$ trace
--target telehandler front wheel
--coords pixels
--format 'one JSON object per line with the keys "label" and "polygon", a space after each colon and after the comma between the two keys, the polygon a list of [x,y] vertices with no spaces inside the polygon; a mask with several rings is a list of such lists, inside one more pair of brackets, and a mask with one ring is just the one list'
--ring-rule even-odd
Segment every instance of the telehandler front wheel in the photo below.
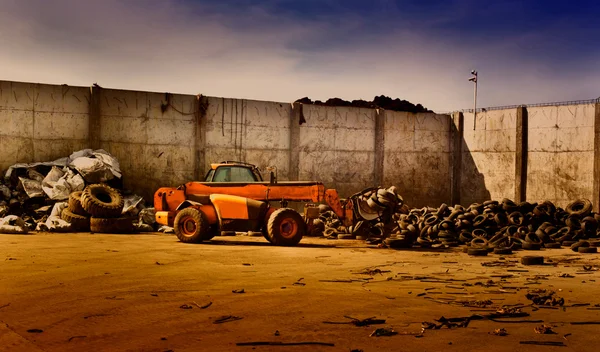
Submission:
{"label": "telehandler front wheel", "polygon": [[176,216],[174,222],[174,229],[176,235],[181,242],[188,243],[199,243],[206,239],[209,229],[208,221],[204,213],[194,208],[187,208],[180,211]]}
{"label": "telehandler front wheel", "polygon": [[293,246],[299,243],[306,231],[306,225],[301,215],[293,209],[289,208],[281,208],[272,213],[268,221],[267,228],[267,233],[270,242],[276,245],[287,246]]}

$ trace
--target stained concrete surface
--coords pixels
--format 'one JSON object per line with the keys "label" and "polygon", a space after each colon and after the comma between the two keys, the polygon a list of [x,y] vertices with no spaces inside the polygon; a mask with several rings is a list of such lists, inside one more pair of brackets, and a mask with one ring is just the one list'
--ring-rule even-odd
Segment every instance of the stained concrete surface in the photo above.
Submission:
{"label": "stained concrete surface", "polygon": [[[519,344],[520,341],[563,341],[573,351],[593,350],[600,341],[596,325],[571,326],[570,322],[600,320],[598,310],[589,310],[599,303],[598,271],[583,272],[584,263],[598,268],[598,255],[579,255],[566,249],[537,252],[558,265],[526,267],[516,263],[524,252],[503,257],[515,267],[489,267],[481,263],[501,260],[500,256],[470,257],[458,250],[445,252],[367,248],[364,242],[305,238],[298,248],[272,247],[259,237],[219,237],[210,244],[188,245],[179,242],[171,235],[36,234],[27,236],[1,235],[0,244],[0,351],[348,351],[352,349],[367,351],[483,351],[535,351],[555,348]],[[555,327],[556,335],[537,335],[533,329],[541,323],[498,323],[486,320],[472,321],[467,328],[428,330],[419,338],[403,333],[419,333],[423,321],[495,312],[442,303],[492,299],[494,307],[516,303],[531,304],[525,297],[527,289],[555,289],[569,307],[576,303],[591,303],[587,306],[559,309],[523,309],[532,316],[519,319],[540,320]],[[335,347],[313,346],[284,347],[280,346],[239,347],[236,342],[275,341],[289,342],[316,341],[334,343]],[[344,316],[366,318],[374,316],[387,320],[386,324],[362,327],[345,324],[326,324],[322,321],[348,322]],[[392,327],[401,334],[389,337],[368,337],[378,327]],[[214,320],[225,315],[234,315],[244,319],[215,325]],[[506,328],[509,334],[505,337],[489,335],[496,328]],[[444,280],[440,282],[424,282],[414,278],[421,275]],[[359,273],[377,268],[385,272],[368,276]],[[359,280],[351,282],[326,282],[321,280]],[[231,291],[244,288],[245,294],[236,294]],[[42,333],[29,333],[28,329],[42,329]],[[179,308],[186,303],[193,309]],[[570,273],[572,278],[558,277]]]}

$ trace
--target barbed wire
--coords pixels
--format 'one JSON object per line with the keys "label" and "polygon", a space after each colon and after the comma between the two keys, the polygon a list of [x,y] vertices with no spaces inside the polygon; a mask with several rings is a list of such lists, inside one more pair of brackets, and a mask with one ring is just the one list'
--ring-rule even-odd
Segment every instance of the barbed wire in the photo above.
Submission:
{"label": "barbed wire", "polygon": [[[535,107],[554,106],[577,105],[591,104],[600,103],[600,97],[595,99],[579,100],[566,101],[541,103],[512,105],[499,106],[480,108],[477,109],[477,112],[482,112],[494,110],[514,109],[520,107]],[[462,112],[473,113],[473,109],[464,109],[462,110],[456,110]],[[446,114],[450,114],[452,112],[446,112]]]}

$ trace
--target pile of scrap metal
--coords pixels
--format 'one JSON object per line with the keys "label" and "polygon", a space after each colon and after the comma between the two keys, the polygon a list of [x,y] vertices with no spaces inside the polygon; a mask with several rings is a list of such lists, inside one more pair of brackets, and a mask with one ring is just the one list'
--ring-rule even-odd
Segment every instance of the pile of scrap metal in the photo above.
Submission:
{"label": "pile of scrap metal", "polygon": [[[343,226],[342,222],[329,207],[322,205],[319,207],[321,213],[319,218],[314,222],[317,232],[312,235],[319,235],[321,232],[326,238],[333,239],[351,239],[368,240],[374,242],[389,238],[393,235],[399,236],[403,236],[396,222],[397,218],[397,214],[408,213],[409,207],[405,204],[403,199],[398,193],[396,187],[393,186],[387,189],[378,187],[366,189],[350,197],[354,206],[354,213],[357,220],[352,226]],[[404,241],[411,241],[411,238],[405,238]],[[402,239],[397,237],[394,241],[399,241]]]}
{"label": "pile of scrap metal", "polygon": [[415,246],[426,248],[447,248],[465,244],[465,251],[492,252],[505,253],[518,249],[531,250],[569,246],[575,251],[583,253],[595,253],[600,241],[594,240],[600,237],[600,214],[593,212],[591,201],[584,199],[576,200],[563,209],[548,201],[538,203],[522,202],[518,204],[508,199],[500,201],[491,200],[481,203],[474,203],[467,207],[457,205],[453,207],[443,204],[438,208],[427,207],[410,209],[402,200],[395,188],[386,189],[380,188],[366,190],[353,196],[358,220],[354,226],[344,227],[334,213],[325,207],[321,207],[321,215],[319,220],[322,224],[323,234],[326,238],[353,239],[361,239],[392,248],[407,248]]}
{"label": "pile of scrap metal", "polygon": [[28,233],[33,230],[62,232],[81,231],[112,232],[153,231],[155,226],[153,208],[145,208],[143,198],[135,195],[121,196],[122,177],[118,161],[105,150],[84,149],[64,158],[49,162],[41,162],[26,164],[15,164],[6,171],[4,182],[0,181],[0,233]]}

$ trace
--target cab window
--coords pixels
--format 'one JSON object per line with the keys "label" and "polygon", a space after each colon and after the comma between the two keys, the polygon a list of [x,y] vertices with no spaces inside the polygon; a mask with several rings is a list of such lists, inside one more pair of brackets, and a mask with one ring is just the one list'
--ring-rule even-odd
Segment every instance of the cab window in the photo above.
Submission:
{"label": "cab window", "polygon": [[214,175],[213,182],[255,182],[255,180],[252,172],[250,169],[241,167],[233,167],[223,166],[217,168]]}
{"label": "cab window", "polygon": [[213,176],[215,172],[214,168],[213,170],[212,168],[208,173],[206,177],[205,178],[205,182],[211,182]]}

